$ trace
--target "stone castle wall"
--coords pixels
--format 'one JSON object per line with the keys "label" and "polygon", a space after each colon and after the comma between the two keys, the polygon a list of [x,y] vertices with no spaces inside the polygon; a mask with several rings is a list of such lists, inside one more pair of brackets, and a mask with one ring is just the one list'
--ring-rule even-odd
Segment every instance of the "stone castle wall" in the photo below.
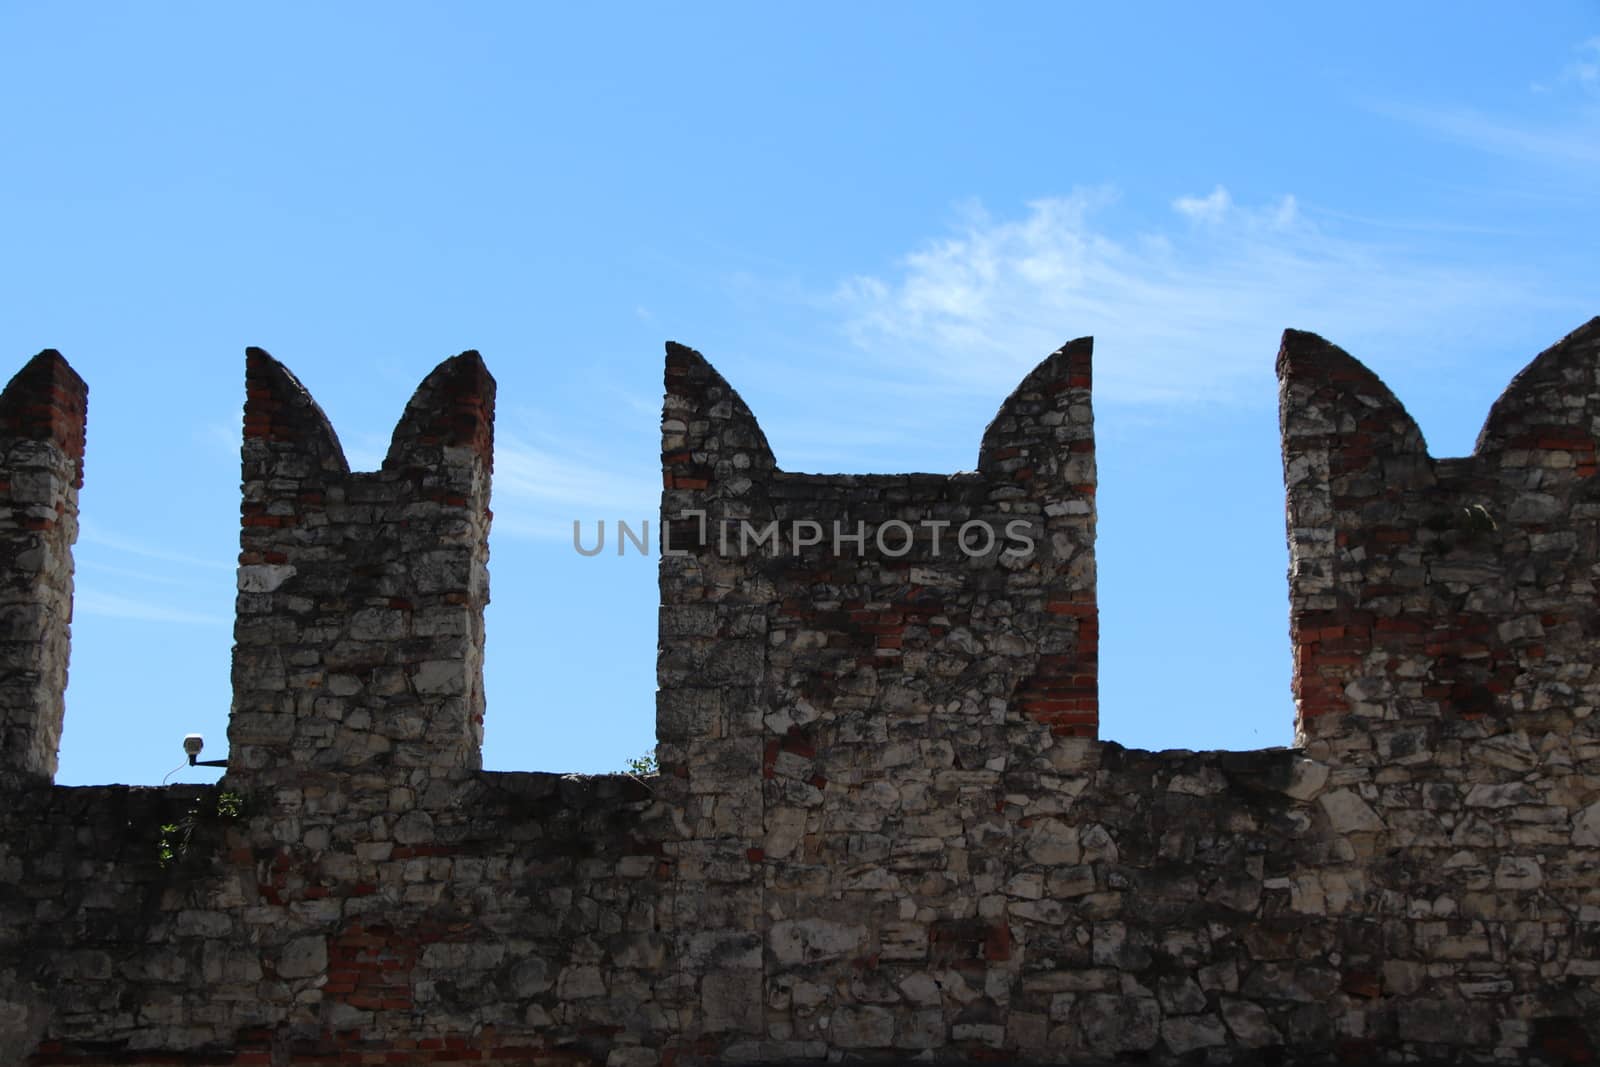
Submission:
{"label": "stone castle wall", "polygon": [[73,575],[71,549],[77,538],[77,491],[82,486],[87,388],[57,352],[45,350],[28,363],[0,394],[0,453],[4,464],[0,479],[0,669],[0,780],[25,785],[28,779],[50,781],[56,771],[68,667]]}
{"label": "stone castle wall", "polygon": [[84,388],[57,355],[41,354],[0,397],[9,504],[0,713],[0,1064],[607,1064],[611,1067],[902,1058],[1060,1063],[1146,1057],[1155,1062],[1581,1061],[1600,1041],[1600,738],[1594,726],[1600,497],[1591,487],[1600,422],[1600,319],[1536,359],[1495,406],[1472,458],[1434,461],[1404,409],[1361,364],[1315,336],[1289,331],[1279,356],[1299,747],[1239,753],[1142,752],[1099,741],[1090,342],[1071,342],[1025,378],[985,432],[974,473],[827,477],[781,471],[748,407],[699,354],[673,344],[666,355],[657,775],[584,777],[479,770],[494,384],[474,352],[442,363],[408,405],[381,471],[350,473],[328,422],[293,376],[263,352],[249,353],[230,768],[219,786],[61,788],[49,784],[59,734]]}
{"label": "stone castle wall", "polygon": [[380,471],[351,473],[335,434],[317,404],[288,370],[257,348],[247,355],[247,400],[244,416],[241,541],[229,740],[231,776],[254,787],[297,780],[307,771],[409,772],[410,788],[426,788],[429,779],[481,766],[483,613],[490,597],[486,565],[495,384],[475,351],[442,363],[417,390],[400,421]]}

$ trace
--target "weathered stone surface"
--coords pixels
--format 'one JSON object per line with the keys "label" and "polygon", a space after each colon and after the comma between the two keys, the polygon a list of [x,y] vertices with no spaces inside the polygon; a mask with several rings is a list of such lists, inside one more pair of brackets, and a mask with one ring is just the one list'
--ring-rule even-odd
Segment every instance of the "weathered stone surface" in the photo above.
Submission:
{"label": "weathered stone surface", "polygon": [[1229,1030],[1240,1045],[1246,1048],[1263,1048],[1281,1043],[1281,1036],[1270,1023],[1266,1011],[1259,1005],[1249,1001],[1224,998],[1221,1005],[1222,1016]]}
{"label": "weathered stone surface", "polygon": [[795,921],[781,921],[773,924],[769,938],[772,954],[781,963],[810,963],[843,957],[863,947],[867,933],[865,927],[819,919],[807,919]]}
{"label": "weathered stone surface", "polygon": [[1153,997],[1130,997],[1096,994],[1084,998],[1079,1019],[1080,1035],[1088,1050],[1099,1055],[1146,1051],[1155,1046],[1159,1036],[1161,1011]]}
{"label": "weathered stone surface", "polygon": [[[1600,415],[1600,322],[1537,359],[1495,407],[1474,457],[1432,460],[1405,412],[1369,371],[1318,339],[1290,333],[1280,356],[1299,749],[1252,752],[1141,752],[1097,741],[1093,437],[1086,342],[1048,358],[1001,408],[968,475],[812,476],[780,471],[749,409],[700,357],[672,348],[662,429],[664,477],[658,776],[583,776],[477,770],[492,384],[474,357],[449,361],[417,391],[382,472],[351,474],[310,396],[264,353],[252,356],[229,776],[220,787],[54,789],[46,779],[60,720],[80,393],[51,360],[22,408],[0,399],[11,499],[7,663],[13,670],[0,792],[0,1062],[355,1063],[411,1056],[439,1065],[556,1063],[641,1067],[915,1057],[1014,1062],[1275,1062],[1587,1063],[1600,1043],[1594,871],[1600,860],[1600,672],[1595,669],[1600,502],[1590,487]],[[734,552],[742,519],[778,528],[778,551]],[[1009,524],[1034,546],[1005,553]]]}
{"label": "weathered stone surface", "polygon": [[1199,1049],[1221,1046],[1227,1043],[1227,1034],[1220,1019],[1209,1016],[1184,1016],[1165,1020],[1161,1026],[1162,1039],[1169,1050],[1175,1055],[1182,1056]]}
{"label": "weathered stone surface", "polygon": [[382,469],[351,473],[335,433],[313,398],[285,367],[257,348],[247,356],[247,394],[242,452],[243,492],[229,765],[237,780],[269,788],[281,774],[291,778],[305,770],[387,766],[443,770],[481,766],[483,610],[487,602],[488,507],[495,383],[474,351],[443,362],[420,385],[397,426]]}
{"label": "weathered stone surface", "polygon": [[1291,780],[1285,792],[1296,800],[1307,801],[1314,799],[1328,781],[1330,770],[1327,765],[1308,759],[1296,759],[1293,764]]}
{"label": "weathered stone surface", "polygon": [[276,970],[279,977],[291,979],[312,977],[324,973],[328,965],[327,947],[325,938],[315,935],[294,938],[286,944],[278,959]]}
{"label": "weathered stone surface", "polygon": [[892,1044],[895,1030],[895,1015],[886,1008],[871,1006],[838,1008],[833,1016],[829,1032],[830,1043],[836,1047],[848,1049],[885,1048]]}
{"label": "weathered stone surface", "polygon": [[30,360],[0,392],[0,455],[5,477],[0,482],[0,613],[0,780],[53,780],[57,764],[70,645],[73,584],[72,546],[78,535],[78,492],[83,483],[87,386],[56,351],[47,349]]}
{"label": "weathered stone surface", "polygon": [[1364,832],[1381,832],[1384,828],[1382,821],[1368,804],[1355,792],[1348,790],[1338,790],[1321,795],[1318,799],[1318,804],[1327,815],[1335,831],[1341,834]]}
{"label": "weathered stone surface", "polygon": [[758,1031],[763,1023],[761,986],[747,975],[735,972],[724,974],[708,974],[702,982],[702,1006],[705,1016],[705,1027],[708,1032],[719,1033],[731,1031],[746,1033]]}
{"label": "weathered stone surface", "polygon": [[1081,852],[1077,829],[1057,819],[1048,818],[1041,820],[1028,829],[1023,842],[1028,858],[1036,863],[1046,866],[1068,866],[1078,864]]}

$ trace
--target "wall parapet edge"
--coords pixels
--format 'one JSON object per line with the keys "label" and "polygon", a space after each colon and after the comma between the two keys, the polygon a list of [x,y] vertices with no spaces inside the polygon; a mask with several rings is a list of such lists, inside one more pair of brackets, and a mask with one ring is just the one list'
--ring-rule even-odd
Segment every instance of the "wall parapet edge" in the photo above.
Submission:
{"label": "wall parapet edge", "polygon": [[45,349],[28,362],[0,392],[0,454],[5,468],[0,487],[0,682],[0,776],[54,780],[64,718],[73,591],[72,547],[78,535],[78,491],[82,484],[88,387],[58,352]]}
{"label": "wall parapet edge", "polygon": [[433,775],[480,766],[484,707],[482,679],[483,611],[489,600],[487,569],[494,381],[475,351],[442,362],[419,386],[400,419],[381,469],[351,473],[331,424],[297,378],[266,352],[248,350],[242,469],[241,544],[230,723],[230,777],[268,778],[306,766],[349,769],[389,764]]}
{"label": "wall parapet edge", "polygon": [[[659,775],[483,772],[476,762],[494,383],[474,352],[440,364],[407,407],[382,471],[350,473],[332,428],[294,377],[259,349],[249,355],[233,752],[227,777],[210,788],[52,787],[40,776],[0,784],[0,1061],[33,1064],[319,1064],[375,1061],[664,1067],[851,1059],[1066,1063],[1586,1062],[1600,1046],[1600,667],[1595,662],[1600,531],[1593,445],[1600,427],[1600,319],[1540,355],[1493,408],[1473,457],[1433,459],[1405,408],[1368,368],[1317,336],[1290,330],[1278,355],[1299,747],[1242,752],[1145,752],[1098,740],[1095,463],[1088,340],[1065,345],[1023,380],[982,436],[977,471],[953,475],[825,476],[782,471],[749,407],[698,352],[669,344],[662,421],[663,519],[706,515],[667,538],[660,561]],[[782,541],[780,551],[724,551],[723,524],[913,527],[907,550]],[[922,523],[1022,525],[1037,552],[941,552]]]}

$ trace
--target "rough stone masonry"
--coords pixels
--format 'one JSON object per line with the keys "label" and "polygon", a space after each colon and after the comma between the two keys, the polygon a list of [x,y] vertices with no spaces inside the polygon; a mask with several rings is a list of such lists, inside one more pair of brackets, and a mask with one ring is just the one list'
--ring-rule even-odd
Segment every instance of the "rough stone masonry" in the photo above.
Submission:
{"label": "rough stone masonry", "polygon": [[1434,460],[1402,406],[1367,368],[1317,336],[1288,331],[1278,358],[1288,521],[1297,747],[1249,752],[1139,752],[1098,740],[1095,477],[1089,340],[1067,344],[1023,380],[983,435],[973,473],[819,477],[782,471],[746,404],[697,352],[670,344],[665,372],[657,775],[592,777],[481,771],[483,625],[495,384],[475,352],[441,363],[407,406],[380,471],[350,472],[328,421],[297,379],[263,351],[249,351],[229,771],[216,787],[53,786],[63,708],[86,388],[56,352],[41,353],[0,394],[0,1065],[583,1064],[629,1067],[857,1059],[1061,1063],[1586,1062],[1600,1045],[1599,489],[1600,318],[1533,360],[1494,406],[1472,457]]}

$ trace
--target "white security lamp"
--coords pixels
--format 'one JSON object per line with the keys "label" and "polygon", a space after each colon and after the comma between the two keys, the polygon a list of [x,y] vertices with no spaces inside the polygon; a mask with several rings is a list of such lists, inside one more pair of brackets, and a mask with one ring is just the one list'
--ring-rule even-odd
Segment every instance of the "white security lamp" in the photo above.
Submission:
{"label": "white security lamp", "polygon": [[227,767],[228,760],[214,760],[202,761],[197,758],[204,746],[204,740],[202,735],[193,733],[185,735],[182,743],[184,751],[188,758],[188,765],[193,766]]}

